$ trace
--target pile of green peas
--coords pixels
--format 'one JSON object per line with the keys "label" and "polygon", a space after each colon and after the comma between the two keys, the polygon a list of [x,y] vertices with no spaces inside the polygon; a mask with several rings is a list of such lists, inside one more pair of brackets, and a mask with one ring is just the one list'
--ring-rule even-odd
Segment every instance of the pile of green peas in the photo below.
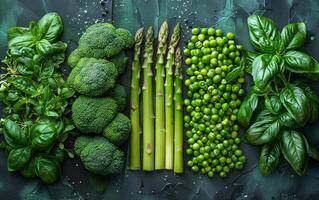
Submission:
{"label": "pile of green peas", "polygon": [[226,177],[232,168],[242,169],[245,163],[246,158],[239,146],[241,142],[238,132],[240,128],[237,122],[237,114],[241,101],[239,97],[244,95],[244,90],[242,86],[245,81],[243,73],[234,82],[227,82],[225,78],[232,69],[240,64],[242,57],[243,46],[235,43],[234,38],[234,34],[230,32],[224,35],[222,29],[206,28],[192,28],[192,36],[184,50],[186,58],[184,63],[188,66],[186,72],[188,77],[184,83],[187,88],[187,97],[184,101],[185,108],[187,113],[184,117],[188,147],[186,151],[187,155],[192,157],[187,163],[193,172],[200,172],[212,178],[216,173],[221,177]]}

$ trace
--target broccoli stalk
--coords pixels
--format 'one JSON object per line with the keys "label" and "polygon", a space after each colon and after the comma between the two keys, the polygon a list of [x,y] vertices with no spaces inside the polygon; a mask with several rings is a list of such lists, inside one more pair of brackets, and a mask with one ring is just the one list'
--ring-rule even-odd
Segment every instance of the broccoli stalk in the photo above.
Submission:
{"label": "broccoli stalk", "polygon": [[174,94],[174,126],[174,172],[177,173],[183,173],[183,115],[182,108],[183,104],[182,89],[182,82],[181,61],[181,53],[179,47],[176,51],[175,60],[175,73]]}
{"label": "broccoli stalk", "polygon": [[156,84],[156,99],[155,114],[156,118],[155,123],[155,169],[164,169],[165,165],[165,136],[164,101],[164,81],[165,73],[164,68],[165,56],[167,47],[168,25],[166,21],[164,21],[160,29],[158,37],[158,43],[156,63],[156,78],[155,76]]}
{"label": "broccoli stalk", "polygon": [[144,29],[142,28],[136,32],[135,39],[134,56],[132,64],[132,72],[131,89],[130,112],[131,126],[130,149],[130,161],[129,168],[133,170],[137,170],[140,169],[140,136],[141,132],[140,125],[139,101],[140,89],[139,84],[140,86],[140,52],[144,34],[143,35]]}
{"label": "broccoli stalk", "polygon": [[166,66],[165,65],[166,70],[165,91],[165,128],[166,132],[165,145],[166,146],[165,153],[165,168],[168,169],[173,169],[173,149],[174,141],[173,143],[174,138],[173,105],[173,71],[174,57],[175,49],[179,42],[180,36],[180,24],[178,23],[175,27],[172,35],[171,38],[168,50]]}
{"label": "broccoli stalk", "polygon": [[143,75],[144,81],[142,90],[143,90],[143,129],[143,170],[150,171],[154,170],[154,119],[153,104],[152,79],[153,75],[152,71],[153,55],[153,30],[151,26],[147,32],[145,45],[144,58],[144,62],[142,66],[143,70]]}

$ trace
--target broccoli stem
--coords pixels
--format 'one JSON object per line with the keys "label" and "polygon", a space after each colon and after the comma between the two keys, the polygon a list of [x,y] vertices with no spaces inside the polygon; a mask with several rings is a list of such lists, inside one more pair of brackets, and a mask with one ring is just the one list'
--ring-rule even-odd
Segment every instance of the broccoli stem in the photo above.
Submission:
{"label": "broccoli stem", "polygon": [[174,120],[174,172],[177,173],[183,173],[183,120],[183,108],[182,85],[181,58],[181,52],[179,48],[176,50],[175,61],[175,73],[174,94],[174,102],[175,100],[174,107],[175,111]]}
{"label": "broccoli stem", "polygon": [[173,169],[173,160],[174,162],[173,156],[174,134],[173,103],[173,71],[174,57],[175,49],[179,42],[180,36],[180,24],[178,23],[174,28],[171,38],[168,50],[166,66],[165,65],[166,70],[165,91],[165,129],[166,133],[165,144],[166,149],[165,150],[165,168],[168,169]]}
{"label": "broccoli stem", "polygon": [[164,59],[166,53],[167,47],[168,25],[166,21],[164,21],[160,29],[158,39],[158,44],[156,62],[156,67],[155,65],[156,73],[155,81],[156,85],[155,114],[156,118],[155,123],[155,169],[164,169],[165,165],[165,130],[164,107],[164,84],[165,70],[164,72],[165,57]]}
{"label": "broccoli stem", "polygon": [[153,74],[152,70],[153,56],[153,30],[151,26],[147,31],[146,38],[144,54],[143,73],[144,82],[142,90],[143,90],[143,170],[150,171],[154,170],[154,121],[153,102],[153,98],[152,94],[153,94],[152,82]]}
{"label": "broccoli stem", "polygon": [[130,148],[130,161],[129,168],[132,170],[139,170],[141,166],[140,161],[140,136],[141,132],[140,125],[140,117],[139,104],[140,86],[139,88],[140,82],[140,58],[141,46],[143,41],[144,33],[144,29],[140,28],[136,33],[135,37],[134,56],[132,64],[132,72],[131,87],[130,110],[131,127]]}

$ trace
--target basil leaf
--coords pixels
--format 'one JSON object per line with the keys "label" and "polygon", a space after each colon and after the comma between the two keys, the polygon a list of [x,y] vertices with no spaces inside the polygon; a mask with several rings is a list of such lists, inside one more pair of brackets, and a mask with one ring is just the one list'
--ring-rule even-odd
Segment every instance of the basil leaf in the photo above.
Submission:
{"label": "basil leaf", "polygon": [[41,40],[42,35],[40,31],[39,32],[39,28],[36,22],[35,21],[31,21],[29,24],[29,28],[32,34],[36,41],[37,40]]}
{"label": "basil leaf", "polygon": [[17,69],[18,72],[22,75],[27,75],[25,76],[32,75],[34,73],[32,69],[29,69],[31,68],[22,64],[18,64]]}
{"label": "basil leaf", "polygon": [[281,36],[283,43],[285,49],[288,50],[298,49],[298,48],[302,47],[306,40],[306,27],[304,23],[302,22],[300,23],[293,23],[286,25],[283,29],[281,33]]}
{"label": "basil leaf", "polygon": [[43,16],[38,22],[39,30],[41,31],[43,38],[44,39],[48,40],[50,42],[54,42],[61,34],[63,30],[62,20],[58,14],[54,12],[52,12]]}
{"label": "basil leaf", "polygon": [[304,126],[304,124],[297,123],[296,121],[289,112],[285,112],[279,115],[279,122],[283,125],[287,127],[296,128],[298,128]]}
{"label": "basil leaf", "polygon": [[12,51],[18,51],[23,48],[26,47],[33,47],[35,44],[33,36],[30,32],[28,32],[22,35],[18,36],[17,36],[12,39],[8,42],[8,48]]}
{"label": "basil leaf", "polygon": [[264,144],[261,150],[260,156],[259,159],[259,168],[262,174],[266,176],[271,174],[270,173],[272,172],[278,167],[281,155],[280,144],[281,143],[276,142],[274,143],[268,144]]}
{"label": "basil leaf", "polygon": [[30,163],[27,163],[25,167],[20,170],[21,175],[26,178],[35,178],[36,176],[34,168],[34,159],[32,159],[28,162]]}
{"label": "basil leaf", "polygon": [[28,163],[31,158],[32,153],[31,152],[31,148],[29,147],[22,147],[24,148],[13,149],[10,151],[7,162],[8,166],[8,171],[17,171],[21,169]]}
{"label": "basil leaf", "polygon": [[305,93],[308,98],[317,103],[319,103],[319,98],[316,93],[314,89],[309,86],[305,81],[301,80],[296,80],[298,81],[293,82],[293,84],[301,88],[302,88],[302,89]]}
{"label": "basil leaf", "polygon": [[22,130],[16,123],[9,119],[6,119],[4,122],[4,137],[9,146],[14,147],[12,148],[19,147],[20,147],[26,144],[27,138],[25,134]]}
{"label": "basil leaf", "polygon": [[258,96],[254,93],[249,93],[244,99],[242,103],[238,112],[238,119],[239,123],[245,127],[248,127],[253,113],[257,107],[258,103]]}
{"label": "basil leaf", "polygon": [[47,155],[45,156],[37,156],[35,159],[34,170],[35,168],[35,173],[43,182],[47,184],[51,184],[57,181],[60,177],[60,165],[58,161],[53,156],[49,156]]}
{"label": "basil leaf", "polygon": [[282,65],[282,59],[277,55],[271,56],[273,55],[267,54],[262,54],[255,59],[252,64],[252,74],[254,81],[256,87],[260,89],[264,89],[277,74],[281,71]]}
{"label": "basil leaf", "polygon": [[309,157],[317,161],[319,161],[319,151],[313,146],[308,145],[308,151]]}
{"label": "basil leaf", "polygon": [[297,123],[299,123],[304,124],[309,118],[311,109],[310,106],[310,101],[305,94],[302,89],[298,87],[291,84],[289,84],[282,90],[280,94],[280,98],[281,102]]}
{"label": "basil leaf", "polygon": [[49,53],[54,54],[63,53],[64,56],[64,53],[67,48],[67,44],[60,41],[57,42],[52,44],[51,48],[51,52]]}
{"label": "basil leaf", "polygon": [[279,114],[279,112],[280,112],[282,108],[282,104],[279,97],[277,96],[269,96],[271,97],[266,97],[265,100],[265,106],[268,111],[274,114]]}
{"label": "basil leaf", "polygon": [[51,43],[47,40],[45,39],[41,39],[43,40],[38,41],[36,45],[36,48],[39,54],[42,55],[46,55],[50,53],[52,47]]}
{"label": "basil leaf", "polygon": [[242,66],[238,66],[234,68],[233,68],[227,75],[225,79],[226,79],[227,82],[231,82],[237,79],[239,75],[243,72],[243,70]]}
{"label": "basil leaf", "polygon": [[265,17],[257,15],[252,15],[248,17],[248,24],[250,40],[251,40],[252,44],[255,48],[261,52],[266,53],[274,53],[278,50],[281,49],[280,44],[281,43],[280,38],[280,34],[274,22],[271,20]]}
{"label": "basil leaf", "polygon": [[268,116],[266,117],[261,119],[255,122],[246,132],[244,136],[245,140],[251,144],[258,145],[266,143],[271,142],[278,138],[280,131],[281,126],[279,122],[276,117],[272,116]]}
{"label": "basil leaf", "polygon": [[59,162],[64,162],[62,161],[66,160],[67,156],[67,154],[65,150],[58,148],[60,147],[55,147],[52,151],[51,155],[55,157]]}
{"label": "basil leaf", "polygon": [[310,73],[314,71],[315,67],[315,63],[313,58],[307,54],[302,52],[296,51],[288,51],[284,56],[285,68],[290,71],[296,73]]}
{"label": "basil leaf", "polygon": [[293,130],[284,130],[282,134],[281,144],[282,150],[282,152],[285,158],[298,175],[302,176],[305,172],[307,167],[308,159],[307,145],[305,139],[301,133]]}
{"label": "basil leaf", "polygon": [[31,95],[35,93],[36,91],[36,87],[34,81],[26,77],[18,76],[20,77],[15,77],[8,80],[14,87],[20,91]]}
{"label": "basil leaf", "polygon": [[10,27],[7,33],[8,39],[9,41],[18,36],[24,35],[24,34],[29,32],[30,30],[28,28],[20,27],[12,27],[11,29]]}
{"label": "basil leaf", "polygon": [[44,150],[49,148],[54,142],[57,138],[57,135],[56,130],[54,124],[50,123],[41,123],[43,124],[38,124],[33,127],[31,131],[32,133],[32,148],[36,149],[37,150]]}

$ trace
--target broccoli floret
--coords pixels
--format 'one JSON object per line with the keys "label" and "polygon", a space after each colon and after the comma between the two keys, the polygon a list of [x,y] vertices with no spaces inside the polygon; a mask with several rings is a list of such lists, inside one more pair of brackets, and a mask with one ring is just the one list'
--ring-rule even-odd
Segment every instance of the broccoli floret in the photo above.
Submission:
{"label": "broccoli floret", "polygon": [[114,99],[110,98],[98,98],[83,96],[79,96],[74,102],[72,106],[72,118],[75,125],[82,133],[102,133],[104,128],[113,120],[116,115],[118,111],[118,106]]}
{"label": "broccoli floret", "polygon": [[108,60],[113,63],[116,67],[118,71],[119,76],[121,73],[125,72],[128,61],[128,57],[126,56],[125,52],[122,51],[122,52],[114,56],[109,59]]}
{"label": "broccoli floret", "polygon": [[89,58],[81,58],[77,65],[72,71],[69,76],[68,81],[71,86],[78,92],[85,95],[92,96],[99,96],[103,94],[110,88],[114,87],[118,74],[116,67],[113,63],[106,60],[101,59]]}
{"label": "broccoli floret", "polygon": [[[132,35],[127,31],[120,29],[118,32],[112,25],[108,24],[95,24],[87,29],[87,30],[82,36],[79,41],[79,46],[80,50],[86,57],[103,58],[109,58],[117,54],[122,50],[132,47],[134,42]],[[133,39],[133,43],[132,42]]]}
{"label": "broccoli floret", "polygon": [[125,44],[124,48],[126,49],[132,47],[134,44],[134,40],[131,34],[128,30],[122,28],[118,28],[117,30],[116,28],[116,32],[122,39],[123,41],[124,39],[124,46]]}
{"label": "broccoli floret", "polygon": [[123,170],[125,161],[124,152],[119,149],[105,138],[100,136],[93,137],[85,136],[81,136],[76,139],[74,146],[75,153],[79,156],[85,168],[89,171],[96,174],[103,175],[114,174],[119,173]]}
{"label": "broccoli floret", "polygon": [[69,66],[72,68],[74,68],[77,64],[81,58],[85,57],[78,48],[74,50],[69,56],[67,61]]}
{"label": "broccoli floret", "polygon": [[121,113],[118,113],[116,117],[114,119],[108,126],[103,129],[103,136],[107,138],[108,140],[114,144],[119,145],[120,145],[127,141],[131,129],[131,125],[130,121],[128,117]]}
{"label": "broccoli floret", "polygon": [[106,93],[106,96],[111,97],[115,100],[119,108],[119,111],[123,111],[125,109],[127,101],[127,94],[125,89],[124,86],[120,85],[121,84],[116,84],[114,88],[109,89]]}

